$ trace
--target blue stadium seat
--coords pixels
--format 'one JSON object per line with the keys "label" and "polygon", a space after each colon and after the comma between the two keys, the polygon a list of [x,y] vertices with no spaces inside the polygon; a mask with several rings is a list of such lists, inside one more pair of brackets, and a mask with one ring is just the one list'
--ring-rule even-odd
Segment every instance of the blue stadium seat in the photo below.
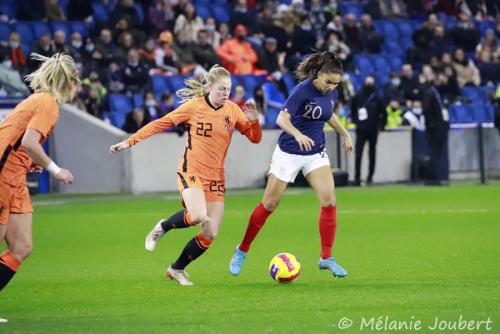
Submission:
{"label": "blue stadium seat", "polygon": [[213,0],[213,3],[217,5],[226,5],[228,1],[229,0]]}
{"label": "blue stadium seat", "polygon": [[341,2],[339,5],[340,15],[344,16],[349,13],[351,13],[355,15],[358,20],[362,15],[364,11],[363,6],[362,4],[354,2]]}
{"label": "blue stadium seat", "polygon": [[400,72],[402,68],[403,62],[402,58],[401,57],[397,57],[393,55],[387,54],[386,57],[386,59],[390,65],[392,71],[395,71]]}
{"label": "blue stadium seat", "polygon": [[493,107],[491,104],[487,103],[480,101],[482,102],[475,102],[470,105],[470,108],[472,115],[473,122],[478,123],[490,123],[494,122],[494,116]]}
{"label": "blue stadium seat", "polygon": [[85,38],[89,36],[89,29],[87,25],[82,21],[70,21],[70,24],[72,32],[78,32],[81,34],[82,38]]}
{"label": "blue stadium seat", "polygon": [[480,20],[482,21],[476,20],[475,23],[480,32],[482,37],[485,35],[487,30],[490,29],[495,30],[495,23],[497,23],[493,20]]}
{"label": "blue stadium seat", "polygon": [[211,5],[211,1],[209,0],[195,0],[194,3],[195,1],[196,10],[201,4],[201,6],[205,6],[209,7]]}
{"label": "blue stadium seat", "polygon": [[60,5],[63,10],[63,11],[67,17],[67,13],[68,5],[70,1],[71,0],[58,0],[58,4]]}
{"label": "blue stadium seat", "polygon": [[108,22],[109,18],[109,12],[107,8],[101,3],[97,2],[92,2],[92,6],[94,15],[93,15],[95,20],[100,23]]}
{"label": "blue stadium seat", "polygon": [[122,111],[126,113],[127,113],[133,110],[133,106],[131,98],[124,94],[110,94],[109,97],[109,106],[111,111],[114,112]]}
{"label": "blue stadium seat", "polygon": [[395,25],[398,30],[400,38],[411,38],[412,34],[413,34],[414,28],[410,22],[406,20],[401,20],[397,21],[393,21]]}
{"label": "blue stadium seat", "polygon": [[182,88],[184,88],[184,83],[185,77],[181,75],[173,75],[175,76],[170,76],[166,78],[166,81],[170,88],[170,91],[173,93]]}
{"label": "blue stadium seat", "polygon": [[265,121],[266,127],[269,127],[278,128],[276,121],[279,114],[280,110],[279,108],[269,107],[266,112],[265,117]]}
{"label": "blue stadium seat", "polygon": [[281,108],[284,103],[286,99],[282,92],[279,89],[276,84],[273,83],[269,81],[267,81],[263,84],[263,88],[267,103],[272,105],[277,108]]}
{"label": "blue stadium seat", "polygon": [[387,61],[385,57],[381,55],[374,54],[373,56],[372,54],[372,61],[375,66],[376,71],[379,72],[388,74],[391,70],[392,70],[390,65]]}
{"label": "blue stadium seat", "polygon": [[54,33],[59,30],[64,31],[66,35],[66,41],[69,41],[72,31],[70,25],[65,21],[55,21],[51,23],[52,32]]}
{"label": "blue stadium seat", "polygon": [[0,0],[0,12],[2,12],[8,16],[10,18],[17,18],[18,14],[17,16],[18,11],[17,2],[13,1],[6,1],[2,0],[1,2]]}
{"label": "blue stadium seat", "polygon": [[384,51],[392,56],[398,56],[398,57],[403,55],[404,51],[401,47],[397,40],[386,40],[386,42],[383,47]]}
{"label": "blue stadium seat", "polygon": [[143,107],[144,105],[144,95],[141,93],[136,93],[138,94],[134,94],[132,97],[133,106],[136,107]]}
{"label": "blue stadium seat", "polygon": [[354,88],[355,92],[356,92],[361,89],[363,83],[362,82],[361,77],[356,74],[352,72],[348,72],[349,76]]}
{"label": "blue stadium seat", "polygon": [[26,56],[28,56],[30,51],[30,47],[28,43],[21,43],[21,48]]}
{"label": "blue stadium seat", "polygon": [[0,23],[0,41],[8,41],[11,31],[11,29],[9,25],[5,23]]}
{"label": "blue stadium seat", "polygon": [[196,12],[198,16],[204,20],[205,20],[209,17],[212,17],[212,14],[209,8],[206,6],[198,5],[200,6],[196,6]]}
{"label": "blue stadium seat", "polygon": [[362,55],[356,55],[354,58],[354,63],[359,72],[366,76],[366,75],[374,72],[374,69],[372,64],[368,56]]}
{"label": "blue stadium seat", "polygon": [[378,87],[380,91],[383,91],[383,87],[389,82],[389,76],[387,72],[382,72],[376,71],[378,72],[375,72],[374,76],[376,80],[377,87]]}
{"label": "blue stadium seat", "polygon": [[226,23],[230,21],[230,14],[226,6],[217,5],[212,8],[213,10],[214,17],[217,22],[226,22]]}
{"label": "blue stadium seat", "polygon": [[482,93],[479,88],[466,86],[462,88],[462,94],[466,97],[472,100],[472,102],[479,102],[483,100],[482,97]]}
{"label": "blue stadium seat", "polygon": [[135,9],[137,13],[141,23],[144,22],[145,17],[143,8],[141,4],[137,3],[134,6]]}
{"label": "blue stadium seat", "polygon": [[167,84],[166,79],[162,76],[152,76],[153,92],[153,93],[158,100],[161,96],[161,95],[167,92],[170,92],[170,88]]}
{"label": "blue stadium seat", "polygon": [[14,26],[13,32],[14,31],[15,31],[19,33],[21,37],[21,41],[26,43],[30,43],[34,40],[34,35],[29,22],[18,21]]}
{"label": "blue stadium seat", "polygon": [[42,36],[47,33],[51,34],[50,33],[49,27],[46,23],[39,21],[33,21],[32,24],[32,29],[34,32],[34,38],[37,40],[39,40],[41,36]]}
{"label": "blue stadium seat", "polygon": [[255,87],[259,85],[262,81],[262,79],[257,76],[253,75],[242,75],[241,74],[240,79],[242,83],[245,87],[247,94],[253,94]]}
{"label": "blue stadium seat", "polygon": [[395,26],[392,22],[388,21],[382,21],[382,33],[385,37],[387,39],[398,39],[399,37],[399,33]]}
{"label": "blue stadium seat", "polygon": [[451,123],[471,123],[473,120],[471,113],[471,110],[466,106],[462,104],[454,104],[448,108],[450,115],[450,119]]}

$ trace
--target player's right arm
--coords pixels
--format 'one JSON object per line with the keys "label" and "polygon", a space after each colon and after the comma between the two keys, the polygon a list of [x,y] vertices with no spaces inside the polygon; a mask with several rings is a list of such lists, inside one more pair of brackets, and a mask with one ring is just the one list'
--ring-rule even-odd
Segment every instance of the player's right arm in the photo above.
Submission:
{"label": "player's right arm", "polygon": [[286,108],[280,112],[277,118],[276,123],[281,129],[290,135],[294,137],[302,151],[310,151],[314,145],[314,141],[310,138],[302,133],[292,124],[291,119],[291,115]]}
{"label": "player's right arm", "polygon": [[72,174],[69,170],[62,168],[58,167],[50,158],[45,152],[40,142],[43,135],[37,130],[32,128],[28,128],[22,138],[21,144],[25,149],[30,157],[36,165],[42,166],[43,168],[47,169],[52,176],[65,184],[72,183],[74,178]]}
{"label": "player's right arm", "polygon": [[159,119],[156,120],[148,124],[143,127],[133,135],[126,140],[119,143],[115,144],[110,147],[110,153],[116,153],[122,150],[130,147],[142,141],[175,125],[188,121],[191,113],[190,107],[191,103],[188,101],[172,112]]}

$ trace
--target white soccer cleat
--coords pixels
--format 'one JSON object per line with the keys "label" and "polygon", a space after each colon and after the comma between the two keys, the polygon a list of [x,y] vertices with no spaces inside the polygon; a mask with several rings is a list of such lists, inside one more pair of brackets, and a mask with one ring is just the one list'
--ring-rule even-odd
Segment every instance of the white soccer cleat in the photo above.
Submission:
{"label": "white soccer cleat", "polygon": [[9,321],[7,319],[1,318],[0,319],[0,324],[2,323],[6,323]]}
{"label": "white soccer cleat", "polygon": [[166,274],[170,279],[175,280],[181,285],[186,286],[191,286],[194,284],[189,280],[189,276],[185,270],[181,270],[173,269],[170,265],[167,269]]}
{"label": "white soccer cleat", "polygon": [[161,224],[164,220],[160,220],[155,226],[148,234],[146,237],[145,242],[145,249],[150,252],[152,252],[155,248],[157,243],[162,237],[165,233],[165,232],[162,227]]}

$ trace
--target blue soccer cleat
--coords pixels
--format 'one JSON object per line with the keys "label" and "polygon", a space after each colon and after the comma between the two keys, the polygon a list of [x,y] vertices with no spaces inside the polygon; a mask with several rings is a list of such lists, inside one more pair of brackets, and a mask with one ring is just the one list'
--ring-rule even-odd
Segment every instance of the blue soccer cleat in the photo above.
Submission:
{"label": "blue soccer cleat", "polygon": [[237,276],[239,275],[242,269],[244,262],[246,258],[247,254],[239,249],[239,244],[236,248],[234,253],[231,259],[229,266],[230,271],[232,275]]}
{"label": "blue soccer cleat", "polygon": [[331,257],[327,259],[322,259],[320,258],[319,264],[319,268],[320,270],[324,270],[326,269],[331,271],[334,277],[338,277],[341,278],[347,276],[347,271],[339,265],[336,261],[334,257]]}

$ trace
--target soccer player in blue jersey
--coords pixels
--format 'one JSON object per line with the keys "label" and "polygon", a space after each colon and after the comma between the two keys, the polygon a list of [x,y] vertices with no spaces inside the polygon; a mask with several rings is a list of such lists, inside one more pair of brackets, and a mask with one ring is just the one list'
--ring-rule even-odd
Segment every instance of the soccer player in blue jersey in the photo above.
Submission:
{"label": "soccer player in blue jersey", "polygon": [[318,268],[330,270],[335,277],[345,277],[348,273],[336,261],[331,253],[336,231],[336,202],[334,188],[334,181],[329,159],[325,151],[325,139],[324,128],[325,122],[334,128],[344,139],[343,145],[347,152],[352,152],[352,142],[348,131],[342,126],[334,112],[334,106],[339,95],[335,89],[339,84],[343,73],[341,63],[332,52],[318,52],[309,56],[300,63],[295,74],[301,82],[292,91],[277,119],[277,124],[284,130],[279,139],[278,144],[273,154],[268,175],[268,180],[262,201],[254,210],[251,216],[243,239],[236,249],[230,263],[230,272],[235,276],[240,274],[243,265],[251,244],[269,216],[276,208],[289,183],[294,181],[300,169],[319,199],[320,205],[319,228],[321,240],[321,253]]}

